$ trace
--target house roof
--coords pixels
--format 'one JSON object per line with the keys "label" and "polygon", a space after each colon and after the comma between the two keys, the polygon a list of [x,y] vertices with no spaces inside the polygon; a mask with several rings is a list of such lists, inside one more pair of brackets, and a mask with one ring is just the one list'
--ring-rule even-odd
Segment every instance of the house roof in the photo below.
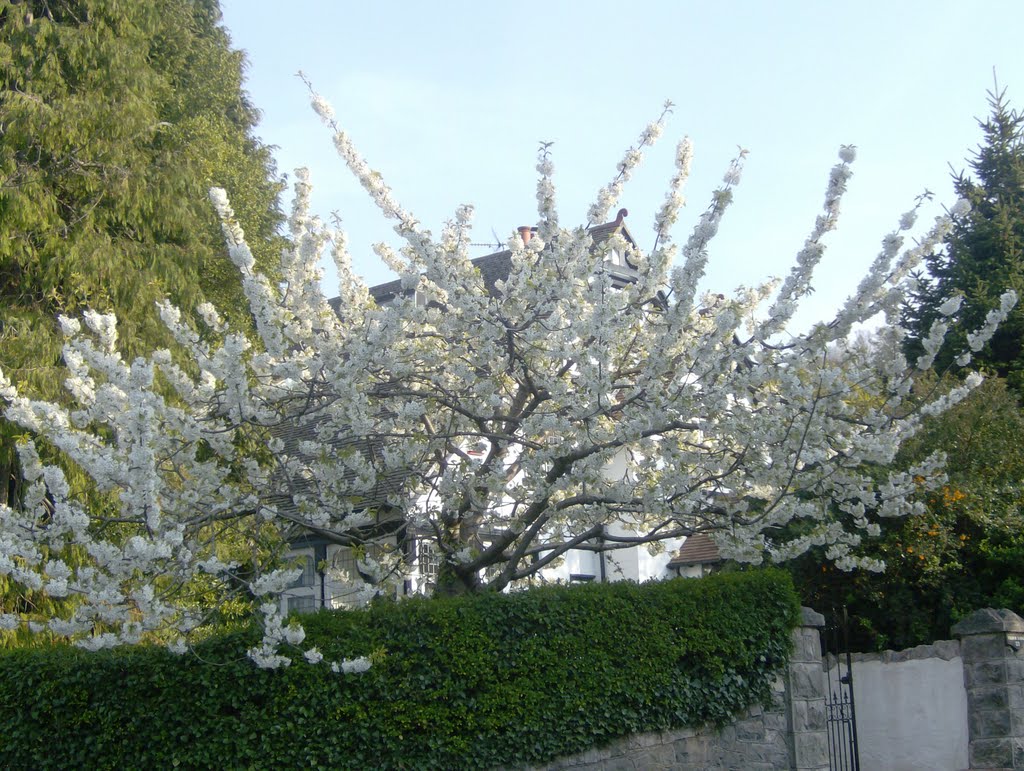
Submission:
{"label": "house roof", "polygon": [[[506,250],[474,259],[471,262],[480,272],[488,291],[493,291],[496,281],[506,279],[511,271],[511,252]],[[391,281],[368,288],[369,293],[379,305],[386,303],[400,295],[407,294],[410,290],[403,289],[401,279]]]}
{"label": "house roof", "polygon": [[[496,282],[508,278],[512,268],[511,253],[508,249],[473,259],[472,263],[480,272],[487,290],[493,293]],[[635,246],[635,242],[624,223],[622,211],[616,219],[607,223],[590,227],[588,231],[595,246],[602,244],[616,232],[620,232],[628,243]],[[410,290],[403,289],[401,280],[397,279],[385,283],[370,287],[368,292],[380,306],[403,294],[408,294]],[[335,299],[330,301],[336,308],[338,300]]]}
{"label": "house roof", "polygon": [[[352,491],[349,499],[355,509],[385,509],[390,496],[400,493],[408,476],[407,472],[395,470],[385,474],[378,475],[373,486],[368,489],[358,489],[356,485],[356,473],[345,469],[341,481]],[[316,427],[323,419],[312,418],[308,420],[301,419],[273,427],[273,435],[284,442],[284,451],[289,455],[302,454],[298,444],[303,441],[317,441]],[[340,437],[327,441],[336,455],[352,449],[371,459],[380,452],[382,443],[362,437]],[[291,496],[286,491],[270,497],[280,514],[290,517],[299,517],[300,513]],[[313,494],[314,486],[313,482],[298,482],[302,487],[298,494]]]}
{"label": "house roof", "polygon": [[668,563],[668,567],[672,568],[720,562],[722,559],[715,544],[708,535],[701,533],[695,533],[687,538],[676,554]]}

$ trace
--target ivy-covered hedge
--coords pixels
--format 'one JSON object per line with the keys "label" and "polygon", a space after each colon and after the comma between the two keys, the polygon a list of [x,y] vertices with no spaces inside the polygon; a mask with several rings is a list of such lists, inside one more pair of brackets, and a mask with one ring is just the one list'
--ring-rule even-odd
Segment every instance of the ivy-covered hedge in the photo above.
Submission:
{"label": "ivy-covered hedge", "polygon": [[242,632],[222,636],[198,646],[196,655],[174,656],[161,649],[140,647],[95,654],[68,648],[18,650],[0,655],[0,768],[327,768],[464,769],[536,763],[579,751],[629,733],[724,721],[747,705],[767,699],[774,674],[786,663],[798,602],[787,576],[771,570],[641,585],[622,583],[543,588],[505,595],[405,600],[353,612],[325,612],[304,617],[308,645],[316,644],[328,660],[385,652],[366,674],[346,675],[299,660],[286,670],[258,671],[243,655],[255,636]]}

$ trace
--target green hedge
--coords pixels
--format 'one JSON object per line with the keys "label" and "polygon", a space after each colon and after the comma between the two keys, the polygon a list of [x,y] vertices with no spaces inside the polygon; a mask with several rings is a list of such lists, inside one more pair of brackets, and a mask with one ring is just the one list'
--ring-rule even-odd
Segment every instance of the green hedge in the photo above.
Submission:
{"label": "green hedge", "polygon": [[640,585],[624,583],[542,588],[516,593],[382,603],[364,611],[320,613],[304,617],[308,645],[317,644],[328,660],[385,651],[379,662],[363,675],[334,674],[323,664],[312,666],[300,660],[285,670],[260,671],[242,656],[255,637],[247,631],[221,636],[199,646],[195,655],[176,657],[160,649],[142,647],[92,654],[65,647],[11,651],[0,656],[0,768],[408,768],[469,769],[543,762],[629,733],[728,721],[734,712],[769,697],[772,679],[786,661],[798,604],[788,576],[771,570]]}

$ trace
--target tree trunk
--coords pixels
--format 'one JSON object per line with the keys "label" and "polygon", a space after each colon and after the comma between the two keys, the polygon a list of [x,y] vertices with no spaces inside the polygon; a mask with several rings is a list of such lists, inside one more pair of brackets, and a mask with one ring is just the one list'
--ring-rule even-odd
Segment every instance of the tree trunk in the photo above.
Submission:
{"label": "tree trunk", "polygon": [[460,596],[478,592],[483,587],[474,571],[460,570],[449,562],[443,560],[439,567],[435,594],[441,596]]}

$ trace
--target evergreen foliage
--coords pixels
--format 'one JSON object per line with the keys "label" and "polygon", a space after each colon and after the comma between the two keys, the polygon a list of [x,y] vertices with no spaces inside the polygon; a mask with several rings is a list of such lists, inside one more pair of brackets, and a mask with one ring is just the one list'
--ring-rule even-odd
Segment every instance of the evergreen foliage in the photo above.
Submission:
{"label": "evergreen foliage", "polygon": [[991,378],[950,411],[928,419],[922,431],[903,447],[894,465],[902,469],[938,450],[947,454],[947,482],[936,490],[921,490],[919,495],[928,509],[922,515],[895,521],[881,521],[882,536],[863,545],[863,552],[887,562],[885,573],[835,571],[820,550],[793,562],[790,567],[803,603],[822,611],[847,607],[851,618],[851,642],[857,650],[901,649],[949,638],[952,624],[981,607],[1005,607],[1024,614],[1024,581],[1019,570],[1024,556],[1024,539],[1021,529],[1024,452],[1019,441],[1024,432],[1024,417],[1016,398],[1001,379]]}
{"label": "evergreen foliage", "polygon": [[17,650],[0,655],[0,763],[5,767],[60,768],[231,768],[432,769],[519,767],[582,751],[631,733],[726,722],[750,704],[769,701],[772,685],[788,656],[799,607],[788,576],[778,571],[754,571],[694,580],[683,579],[640,586],[626,582],[378,603],[365,610],[323,612],[303,617],[307,638],[328,657],[361,653],[374,661],[363,674],[340,674],[300,661],[281,671],[258,670],[245,657],[245,648],[259,638],[255,631],[216,636],[180,658],[158,648],[136,647],[91,655],[67,646]]}
{"label": "evergreen foliage", "polygon": [[[1016,308],[965,368],[955,361],[961,352],[969,349],[968,332],[983,325],[987,313],[998,306],[1005,289],[1024,290],[1024,115],[1009,106],[1005,91],[990,91],[991,115],[979,122],[984,139],[969,163],[973,176],[963,171],[952,176],[956,193],[971,204],[970,212],[953,215],[954,226],[941,249],[926,258],[927,275],[920,276],[917,292],[903,309],[902,322],[909,333],[904,346],[911,360],[920,355],[933,323],[943,320],[939,307],[950,297],[961,296],[963,301],[935,361],[935,369],[954,374],[977,368],[994,376],[949,412],[927,419],[923,430],[903,447],[895,465],[903,469],[936,451],[947,454],[947,482],[941,488],[918,493],[928,508],[924,515],[900,521],[881,521],[882,536],[863,550],[887,562],[885,574],[834,571],[820,555],[808,555],[792,567],[803,601],[821,610],[846,605],[854,622],[853,643],[858,649],[904,648],[949,637],[949,628],[963,616],[981,607],[1006,607],[1024,613],[1024,587],[1018,574],[1024,546],[1020,533],[1024,456],[1018,439],[1024,432],[1024,418],[1018,400],[1024,386],[1024,312]],[[953,387],[949,380],[938,387]]]}
{"label": "evergreen foliage", "polygon": [[[0,369],[30,393],[59,399],[63,379],[56,314],[78,315],[86,307],[117,314],[126,358],[172,344],[153,304],[166,296],[187,311],[206,298],[242,328],[248,321],[248,310],[235,269],[224,252],[219,223],[206,195],[212,184],[230,189],[239,220],[252,235],[260,268],[272,274],[278,247],[273,238],[281,218],[276,203],[280,188],[269,151],[251,134],[258,115],[242,91],[243,53],[231,50],[216,0],[51,0],[0,4],[0,221],[4,224],[0,246]],[[0,425],[0,503],[17,497],[18,482],[10,424]]]}
{"label": "evergreen foliage", "polygon": [[[1024,292],[1024,115],[1010,107],[1004,90],[990,92],[991,116],[979,122],[984,140],[969,163],[973,177],[962,171],[953,176],[954,191],[973,206],[967,214],[954,217],[954,228],[945,240],[945,248],[926,258],[927,276],[922,276],[918,292],[903,312],[903,323],[910,333],[906,351],[912,358],[918,354],[933,322],[940,317],[938,308],[945,299],[960,294],[965,299],[955,319],[958,323],[949,333],[936,359],[936,370],[959,369],[954,360],[966,347],[966,333],[983,325],[986,313],[999,306],[1000,295],[1008,289]],[[969,368],[987,370],[1005,378],[1018,394],[1024,393],[1024,309],[1018,306],[981,351],[975,354]]]}

